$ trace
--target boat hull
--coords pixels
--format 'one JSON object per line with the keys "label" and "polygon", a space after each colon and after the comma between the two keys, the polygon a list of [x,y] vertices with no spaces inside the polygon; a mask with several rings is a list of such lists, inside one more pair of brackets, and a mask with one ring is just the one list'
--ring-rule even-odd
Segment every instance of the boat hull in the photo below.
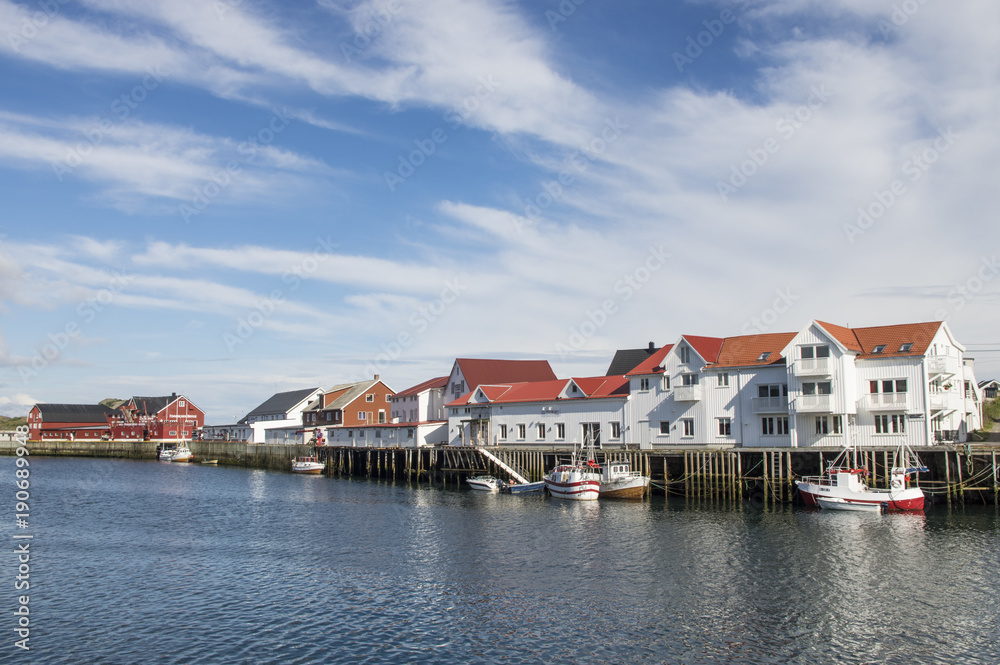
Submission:
{"label": "boat hull", "polygon": [[322,463],[309,463],[307,464],[293,464],[292,471],[293,473],[309,475],[318,475],[322,474],[324,467]]}
{"label": "boat hull", "polygon": [[584,501],[596,500],[600,494],[600,475],[581,466],[561,466],[544,476],[545,488],[552,497],[569,500]]}
{"label": "boat hull", "polygon": [[602,481],[600,485],[600,498],[614,499],[641,500],[647,492],[650,478],[642,476],[630,477],[607,481]]}
{"label": "boat hull", "polygon": [[540,481],[536,482],[508,485],[503,489],[508,492],[514,494],[528,493],[545,490],[545,485],[544,481]]}
{"label": "boat hull", "polygon": [[818,497],[817,502],[820,508],[824,510],[829,510],[859,512],[882,512],[885,508],[884,504],[878,504],[863,502],[855,502],[840,498],[824,497]]}
{"label": "boat hull", "polygon": [[466,482],[472,490],[491,492],[500,492],[500,482],[495,477],[489,476],[485,477],[479,476],[480,477],[467,478]]}
{"label": "boat hull", "polygon": [[840,499],[853,504],[865,504],[879,506],[885,504],[889,511],[919,511],[924,509],[925,497],[922,491],[918,488],[907,488],[895,491],[887,490],[874,490],[868,489],[863,491],[851,490],[835,486],[827,486],[800,481],[795,481],[805,505],[819,506],[819,499],[825,498]]}

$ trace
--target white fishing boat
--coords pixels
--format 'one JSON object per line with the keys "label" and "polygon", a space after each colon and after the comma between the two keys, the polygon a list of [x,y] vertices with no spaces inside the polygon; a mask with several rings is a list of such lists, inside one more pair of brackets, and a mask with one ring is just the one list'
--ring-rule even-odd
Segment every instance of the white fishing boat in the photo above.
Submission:
{"label": "white fishing boat", "polygon": [[467,483],[473,490],[492,492],[499,492],[502,488],[503,484],[501,480],[491,475],[482,475],[465,479]]}
{"label": "white fishing boat", "polygon": [[816,501],[820,508],[824,510],[832,510],[862,512],[883,512],[885,508],[884,504],[879,504],[863,502],[857,502],[837,497],[818,497]]}
{"label": "white fishing boat", "polygon": [[170,459],[171,462],[188,462],[192,461],[193,456],[191,451],[186,444],[181,444],[174,452]]}
{"label": "white fishing boat", "polygon": [[162,461],[170,461],[176,451],[176,447],[163,447],[160,451],[158,455],[158,459]]}
{"label": "white fishing boat", "polygon": [[592,460],[580,463],[574,462],[557,466],[543,477],[546,489],[550,495],[556,498],[581,501],[596,500],[600,493],[601,479],[600,466]]}
{"label": "white fishing boat", "polygon": [[318,475],[322,473],[324,469],[324,464],[315,457],[310,456],[308,457],[297,457],[292,463],[292,472],[303,474]]}
{"label": "white fishing boat", "polygon": [[[923,510],[925,501],[924,493],[920,488],[909,486],[909,475],[927,471],[915,454],[904,442],[893,455],[893,463],[889,471],[889,488],[870,488],[865,481],[870,472],[857,461],[861,459],[856,446],[845,448],[820,476],[807,476],[794,481],[805,504],[830,509],[856,509],[842,507],[843,505],[858,506],[864,505],[873,506],[872,510],[909,511]],[[824,507],[820,499],[829,499]]]}
{"label": "white fishing boat", "polygon": [[599,494],[600,498],[619,499],[643,499],[648,489],[650,478],[632,470],[630,462],[623,460],[605,461],[601,469],[600,489]]}

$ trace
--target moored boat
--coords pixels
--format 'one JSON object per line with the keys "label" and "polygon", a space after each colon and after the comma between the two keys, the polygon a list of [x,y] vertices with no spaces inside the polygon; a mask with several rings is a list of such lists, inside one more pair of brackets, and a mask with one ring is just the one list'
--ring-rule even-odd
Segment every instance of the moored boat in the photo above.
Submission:
{"label": "moored boat", "polygon": [[192,461],[193,455],[191,451],[186,444],[181,444],[174,452],[170,459],[171,462],[188,462]]}
{"label": "moored boat", "polygon": [[318,475],[322,473],[325,465],[312,455],[307,457],[297,457],[292,463],[292,472],[296,473],[314,475]]}
{"label": "moored boat", "polygon": [[201,460],[200,464],[211,465],[217,465],[219,460],[215,459],[207,459],[205,460]]}
{"label": "moored boat", "polygon": [[591,459],[584,463],[573,462],[557,466],[544,476],[545,488],[552,497],[580,501],[596,500],[600,493],[601,481],[600,466]]}
{"label": "moored boat", "polygon": [[480,491],[497,492],[501,490],[503,484],[501,480],[491,475],[482,475],[465,479],[471,489]]}
{"label": "moored boat", "polygon": [[821,497],[816,498],[817,503],[821,509],[826,510],[855,511],[853,512],[882,512],[886,509],[884,504],[876,503],[859,502],[837,497]]}
{"label": "moored boat", "polygon": [[631,465],[628,461],[619,460],[605,462],[601,469],[600,490],[599,494],[600,498],[618,499],[643,499],[648,489],[650,478],[632,470]]}
{"label": "moored boat", "polygon": [[158,455],[158,459],[162,461],[170,461],[177,449],[176,447],[169,447],[163,446],[159,451]]}
{"label": "moored boat", "polygon": [[545,481],[537,481],[537,482],[505,484],[501,491],[514,494],[520,494],[541,491],[545,489]]}

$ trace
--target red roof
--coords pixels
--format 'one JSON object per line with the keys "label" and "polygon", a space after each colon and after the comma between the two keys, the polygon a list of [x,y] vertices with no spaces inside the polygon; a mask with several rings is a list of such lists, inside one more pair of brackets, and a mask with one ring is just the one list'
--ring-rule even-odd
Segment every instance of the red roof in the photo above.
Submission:
{"label": "red roof", "polygon": [[666,345],[655,352],[631,371],[627,375],[632,376],[647,374],[654,374],[663,372],[662,364],[665,357],[673,347],[673,345]]}
{"label": "red roof", "polygon": [[849,328],[817,320],[815,322],[844,346],[850,350],[861,352],[862,349],[853,331]]}
{"label": "red roof", "polygon": [[[850,350],[858,352],[858,358],[867,359],[885,357],[921,356],[926,354],[933,339],[942,325],[941,321],[857,328],[848,328],[816,320],[816,323]],[[880,345],[884,345],[884,351],[874,355],[871,350]],[[902,344],[911,344],[910,351],[901,351]]]}
{"label": "red roof", "polygon": [[718,355],[723,343],[723,338],[681,335],[707,363],[715,363],[718,359]]}
{"label": "red roof", "polygon": [[[482,385],[478,387],[485,395],[491,404],[554,401],[560,399],[594,399],[612,397],[626,397],[629,393],[628,379],[624,376],[601,376],[569,379],[560,379],[549,381],[527,382],[493,385]],[[464,406],[470,404],[474,392],[470,392],[446,406]],[[573,393],[569,392],[570,397],[562,397],[571,380],[580,388],[580,397],[572,397]]]}
{"label": "red roof", "polygon": [[447,385],[449,377],[447,375],[442,377],[437,377],[424,382],[394,395],[396,397],[404,397],[417,395],[427,390],[437,388],[445,388]]}
{"label": "red roof", "polygon": [[[718,355],[718,361],[710,366],[714,368],[729,367],[763,366],[779,364],[785,360],[780,351],[796,336],[796,333],[768,333],[762,334],[731,337],[725,338]],[[764,353],[770,353],[764,361],[760,359]]]}
{"label": "red roof", "polygon": [[468,387],[472,389],[484,384],[500,384],[520,382],[530,382],[556,380],[556,377],[547,360],[516,360],[470,359],[460,358],[455,360],[459,366]]}

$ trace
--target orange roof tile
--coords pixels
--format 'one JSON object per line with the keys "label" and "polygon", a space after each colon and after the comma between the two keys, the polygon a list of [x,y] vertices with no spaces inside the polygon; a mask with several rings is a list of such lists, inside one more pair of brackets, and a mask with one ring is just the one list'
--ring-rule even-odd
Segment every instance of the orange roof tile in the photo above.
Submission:
{"label": "orange roof tile", "polygon": [[673,345],[666,345],[655,352],[626,375],[629,376],[636,376],[640,375],[662,373],[663,369],[661,367],[666,356],[673,347]]}
{"label": "orange roof tile", "polygon": [[718,355],[723,343],[723,338],[683,335],[683,337],[707,363],[715,363],[718,359]]}
{"label": "orange roof tile", "polygon": [[[780,351],[795,337],[797,333],[766,333],[762,334],[729,337],[725,338],[718,355],[718,362],[709,366],[714,368],[729,367],[764,366],[779,364],[785,360]],[[761,361],[760,357],[765,353],[770,353],[766,360]]]}
{"label": "orange roof tile", "polygon": [[449,377],[446,376],[434,378],[395,394],[395,397],[402,397],[416,395],[426,390],[434,388],[443,388],[447,386]]}
{"label": "orange roof tile", "polygon": [[547,360],[507,360],[458,358],[456,362],[460,368],[467,384],[471,389],[483,384],[500,384],[507,383],[555,380],[556,377]]}
{"label": "orange roof tile", "polygon": [[[857,357],[865,359],[888,357],[923,356],[927,351],[931,342],[943,323],[941,321],[907,324],[901,324],[852,329],[864,351]],[[879,345],[885,345],[884,352],[873,355],[872,350]],[[911,350],[904,352],[900,351],[901,346],[907,343],[912,344]]]}
{"label": "orange roof tile", "polygon": [[819,324],[823,329],[848,349],[859,352],[863,351],[852,329],[834,324],[816,320],[815,323]]}

